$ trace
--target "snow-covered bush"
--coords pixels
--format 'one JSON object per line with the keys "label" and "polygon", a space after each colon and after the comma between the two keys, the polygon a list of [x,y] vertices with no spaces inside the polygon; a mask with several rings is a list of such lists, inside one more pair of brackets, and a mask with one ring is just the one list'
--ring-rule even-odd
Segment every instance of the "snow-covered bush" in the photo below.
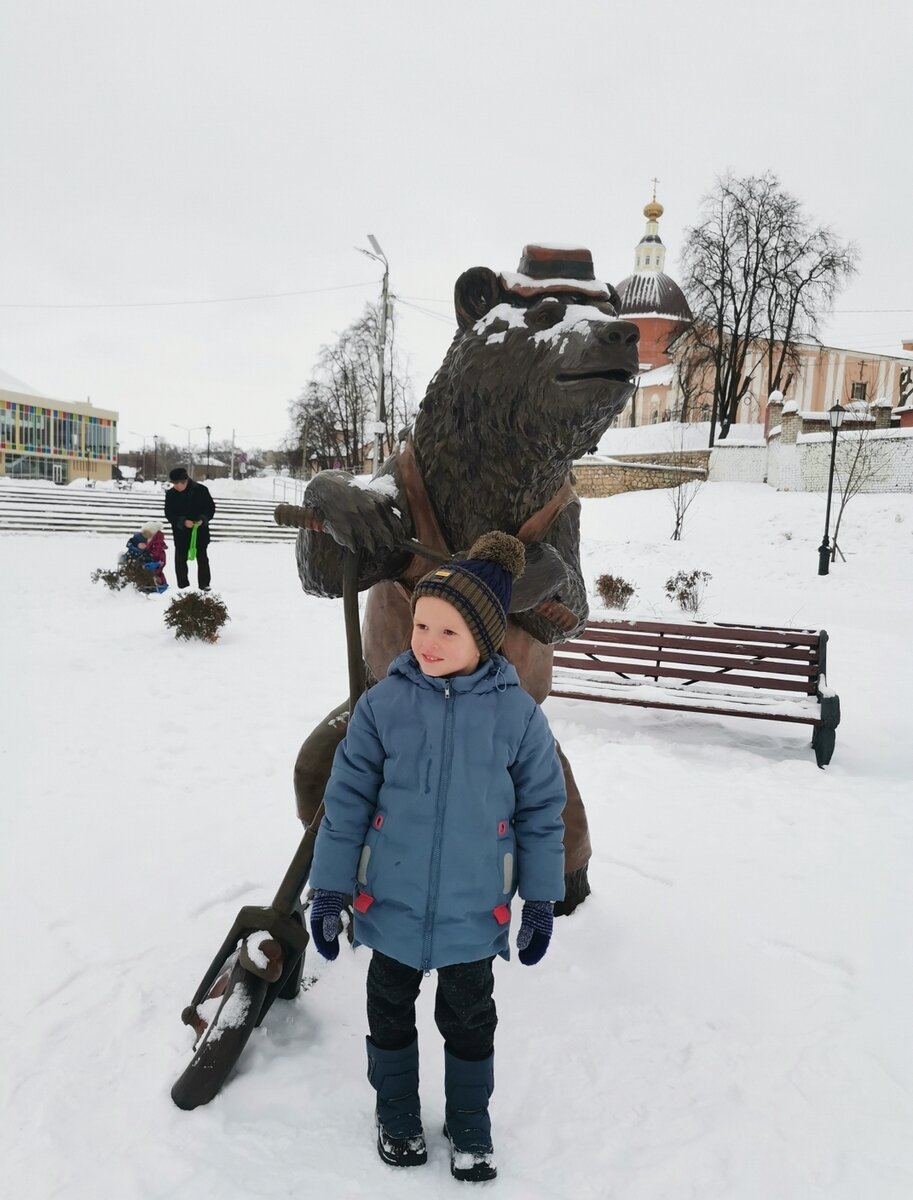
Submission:
{"label": "snow-covered bush", "polygon": [[688,572],[680,569],[675,575],[666,580],[665,593],[668,599],[676,601],[683,610],[697,616],[702,605],[705,587],[712,577],[711,573],[705,571],[695,570]]}
{"label": "snow-covered bush", "polygon": [[189,640],[196,639],[213,643],[218,640],[221,629],[229,619],[227,608],[220,596],[191,592],[173,598],[164,615],[165,624],[175,630],[175,638]]}
{"label": "snow-covered bush", "polygon": [[99,568],[92,572],[90,580],[94,583],[102,582],[109,590],[119,591],[127,587],[130,581],[126,577],[123,563],[113,569]]}
{"label": "snow-covered bush", "polygon": [[100,568],[91,573],[91,579],[93,583],[103,582],[105,586],[114,591],[120,591],[131,585],[138,590],[146,592],[150,590],[151,580],[151,575],[144,567],[139,558],[129,558],[112,569]]}
{"label": "snow-covered bush", "polygon": [[596,589],[606,608],[622,610],[626,608],[635,590],[635,586],[623,578],[604,573],[596,579],[595,584]]}

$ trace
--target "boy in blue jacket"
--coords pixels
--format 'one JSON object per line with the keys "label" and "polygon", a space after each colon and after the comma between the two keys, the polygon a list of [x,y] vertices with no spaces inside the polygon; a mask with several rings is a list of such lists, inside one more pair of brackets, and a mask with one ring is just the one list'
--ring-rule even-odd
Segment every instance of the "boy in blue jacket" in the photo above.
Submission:
{"label": "boy in blue jacket", "polygon": [[349,896],[353,898],[355,941],[374,950],[367,977],[368,1077],[376,1091],[377,1150],[383,1161],[395,1166],[417,1166],[428,1159],[420,1113],[415,1005],[423,975],[437,970],[435,1021],[444,1039],[446,1135],[451,1143],[451,1171],[457,1179],[479,1181],[495,1178],[488,1103],[493,1089],[493,1042],[496,1023],[492,965],[495,954],[507,958],[511,900],[517,890],[524,901],[517,941],[520,962],[531,966],[544,956],[552,933],[554,902],[564,897],[563,823],[565,786],[551,731],[540,707],[520,685],[516,669],[498,653],[504,639],[513,580],[524,572],[524,545],[507,534],[496,532],[479,537],[464,561],[453,561],[427,574],[414,588],[412,648],[393,661],[386,678],[360,698],[333,763],[310,879],[314,892],[310,921],[315,947],[328,960],[338,956],[339,916]]}

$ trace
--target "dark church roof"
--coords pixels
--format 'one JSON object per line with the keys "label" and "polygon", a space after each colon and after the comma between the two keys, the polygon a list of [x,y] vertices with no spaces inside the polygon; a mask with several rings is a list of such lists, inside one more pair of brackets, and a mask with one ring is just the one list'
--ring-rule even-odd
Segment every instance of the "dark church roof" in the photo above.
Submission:
{"label": "dark church roof", "polygon": [[639,271],[627,277],[616,287],[621,299],[619,316],[661,316],[690,322],[692,315],[684,295],[678,284],[665,273],[654,271]]}

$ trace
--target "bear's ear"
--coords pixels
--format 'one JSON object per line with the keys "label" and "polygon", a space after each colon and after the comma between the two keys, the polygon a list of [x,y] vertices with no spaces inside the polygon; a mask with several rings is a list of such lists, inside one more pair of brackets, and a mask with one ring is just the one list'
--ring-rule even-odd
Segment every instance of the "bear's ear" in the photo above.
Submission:
{"label": "bear's ear", "polygon": [[501,290],[497,275],[488,267],[474,267],[464,272],[457,280],[454,290],[454,298],[456,317],[460,327],[464,332],[502,300]]}

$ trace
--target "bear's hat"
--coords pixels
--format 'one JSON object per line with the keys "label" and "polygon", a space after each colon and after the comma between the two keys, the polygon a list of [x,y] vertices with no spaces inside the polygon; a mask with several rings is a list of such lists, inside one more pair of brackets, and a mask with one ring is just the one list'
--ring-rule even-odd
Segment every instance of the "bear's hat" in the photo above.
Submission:
{"label": "bear's hat", "polygon": [[525,298],[541,295],[573,292],[597,299],[610,299],[610,291],[606,284],[595,279],[592,254],[587,248],[537,243],[524,246],[517,273],[504,272],[499,276],[501,285],[507,292]]}

